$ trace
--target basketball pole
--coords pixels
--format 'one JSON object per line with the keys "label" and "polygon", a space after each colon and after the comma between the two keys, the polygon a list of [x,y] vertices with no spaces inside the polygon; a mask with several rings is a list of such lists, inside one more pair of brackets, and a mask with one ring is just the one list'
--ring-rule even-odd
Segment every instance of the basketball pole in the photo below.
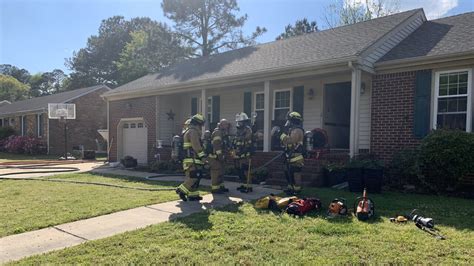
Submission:
{"label": "basketball pole", "polygon": [[65,117],[64,120],[64,127],[65,143],[65,160],[68,160],[67,151],[67,139],[68,141],[67,134],[67,117]]}

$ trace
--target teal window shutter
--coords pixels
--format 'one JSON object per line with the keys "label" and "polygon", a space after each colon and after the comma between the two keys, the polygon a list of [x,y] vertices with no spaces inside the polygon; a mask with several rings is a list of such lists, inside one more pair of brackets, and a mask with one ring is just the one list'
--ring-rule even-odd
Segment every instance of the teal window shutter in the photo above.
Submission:
{"label": "teal window shutter", "polygon": [[251,116],[252,108],[252,92],[245,92],[244,95],[244,103],[243,110],[249,117]]}
{"label": "teal window shutter", "polygon": [[299,112],[303,117],[304,113],[304,86],[293,87],[293,111]]}
{"label": "teal window shutter", "polygon": [[193,115],[197,114],[197,98],[195,97],[194,96],[191,100],[191,115]]}
{"label": "teal window shutter", "polygon": [[416,71],[415,82],[415,87],[414,110],[414,133],[415,137],[419,138],[423,138],[429,133],[430,129],[430,113],[431,91],[431,86],[432,72],[433,71],[429,70]]}
{"label": "teal window shutter", "polygon": [[212,122],[218,122],[220,119],[220,96],[212,96],[212,115],[213,121],[209,121]]}

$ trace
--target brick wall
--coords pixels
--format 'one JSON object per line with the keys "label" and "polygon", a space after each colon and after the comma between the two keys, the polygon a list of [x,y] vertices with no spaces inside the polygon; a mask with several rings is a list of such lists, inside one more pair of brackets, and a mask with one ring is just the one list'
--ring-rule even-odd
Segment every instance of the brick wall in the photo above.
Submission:
{"label": "brick wall", "polygon": [[420,140],[415,137],[413,133],[414,117],[415,72],[404,72],[388,74],[374,75],[372,82],[372,95],[371,136],[371,151],[386,161],[390,160],[395,152],[408,148],[414,148],[420,144]]}
{"label": "brick wall", "polygon": [[144,98],[139,98],[116,101],[111,101],[109,104],[109,113],[110,111],[109,120],[109,139],[114,139],[111,148],[109,159],[111,161],[116,161],[121,158],[117,158],[117,127],[121,118],[130,118],[143,117],[148,128],[148,160],[150,161],[154,160],[154,155],[155,151],[154,148],[156,140],[156,97],[142,97]]}
{"label": "brick wall", "polygon": [[[71,103],[76,103],[76,120],[67,120],[68,130],[68,151],[71,152],[73,146],[84,145],[84,148],[88,150],[97,150],[96,138],[105,149],[104,141],[97,131],[99,129],[107,129],[107,105],[105,100],[100,96],[108,90],[104,88],[75,99]],[[64,134],[64,124],[57,120],[50,120],[49,123],[50,134],[49,138],[50,144],[50,154],[63,154],[64,152],[65,141]]]}

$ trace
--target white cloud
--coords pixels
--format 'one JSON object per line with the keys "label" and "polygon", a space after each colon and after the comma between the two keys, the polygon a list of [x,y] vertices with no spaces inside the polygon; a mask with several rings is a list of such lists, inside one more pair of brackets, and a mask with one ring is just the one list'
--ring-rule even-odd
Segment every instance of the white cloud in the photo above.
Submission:
{"label": "white cloud", "polygon": [[423,8],[426,15],[428,19],[434,19],[442,17],[446,14],[452,9],[458,6],[458,0],[400,0],[400,7],[401,11],[414,9],[417,8]]}

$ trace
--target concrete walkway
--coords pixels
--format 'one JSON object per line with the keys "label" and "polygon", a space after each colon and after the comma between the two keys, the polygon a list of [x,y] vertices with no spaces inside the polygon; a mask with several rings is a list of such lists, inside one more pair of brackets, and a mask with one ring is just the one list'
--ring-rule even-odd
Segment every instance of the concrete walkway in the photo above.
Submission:
{"label": "concrete walkway", "polygon": [[[232,182],[226,182],[225,184],[231,191],[225,195],[205,195],[203,200],[199,202],[189,202],[175,201],[145,206],[87,219],[59,225],[43,229],[5,237],[0,239],[0,263],[4,263],[12,260],[17,260],[29,256],[73,246],[92,240],[104,238],[125,232],[168,221],[195,213],[236,203],[243,201],[253,200],[272,193],[281,193],[281,191],[273,189],[256,186],[253,193],[245,194],[235,190],[240,184]],[[91,171],[97,173],[143,177],[147,177],[151,175],[150,173],[139,172],[100,167]],[[171,181],[181,181],[184,177],[164,176],[150,179],[156,180]],[[210,180],[202,180],[201,184],[205,186],[210,186]]]}

